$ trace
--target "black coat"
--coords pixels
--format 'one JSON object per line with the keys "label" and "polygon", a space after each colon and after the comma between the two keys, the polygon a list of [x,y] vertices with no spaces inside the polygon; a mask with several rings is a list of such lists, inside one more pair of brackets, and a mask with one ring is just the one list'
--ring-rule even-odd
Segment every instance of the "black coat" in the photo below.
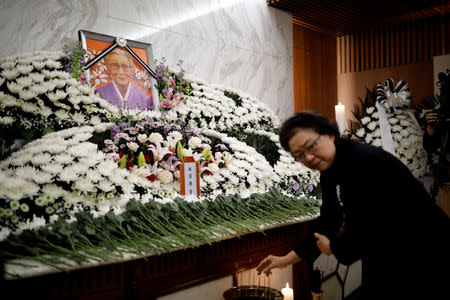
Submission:
{"label": "black coat", "polygon": [[[449,269],[449,256],[450,223],[448,217],[435,203],[422,185],[402,162],[389,153],[380,148],[350,140],[335,138],[336,156],[332,166],[321,174],[320,180],[322,191],[321,215],[314,230],[327,236],[333,253],[340,263],[348,265],[362,258],[362,287],[365,299],[371,296],[389,300],[389,291],[396,288],[401,296],[407,293],[416,296],[420,293],[428,293],[430,289],[437,291],[441,285],[440,281],[444,275],[446,285],[450,284]],[[320,252],[316,245],[317,239],[311,236],[294,250],[299,257],[311,263],[317,258]],[[438,274],[440,270],[447,273]]]}

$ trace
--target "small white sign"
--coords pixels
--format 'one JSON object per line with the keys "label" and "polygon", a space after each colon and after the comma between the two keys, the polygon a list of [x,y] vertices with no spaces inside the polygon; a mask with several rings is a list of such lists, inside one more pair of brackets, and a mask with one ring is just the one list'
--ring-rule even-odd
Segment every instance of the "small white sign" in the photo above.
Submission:
{"label": "small white sign", "polygon": [[197,188],[196,163],[194,162],[192,163],[184,163],[184,170],[185,168],[184,175],[185,191],[185,195],[193,195],[197,196]]}

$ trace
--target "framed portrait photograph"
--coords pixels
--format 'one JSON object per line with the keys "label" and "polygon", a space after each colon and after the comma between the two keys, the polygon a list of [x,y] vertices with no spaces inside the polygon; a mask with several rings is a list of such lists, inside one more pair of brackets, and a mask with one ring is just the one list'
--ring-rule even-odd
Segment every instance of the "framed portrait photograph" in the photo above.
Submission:
{"label": "framed portrait photograph", "polygon": [[86,75],[87,79],[95,89],[95,93],[99,94],[101,97],[122,109],[128,108],[146,110],[158,109],[159,105],[159,98],[155,78],[152,48],[150,44],[102,34],[83,30],[79,30],[79,38],[87,54]]}

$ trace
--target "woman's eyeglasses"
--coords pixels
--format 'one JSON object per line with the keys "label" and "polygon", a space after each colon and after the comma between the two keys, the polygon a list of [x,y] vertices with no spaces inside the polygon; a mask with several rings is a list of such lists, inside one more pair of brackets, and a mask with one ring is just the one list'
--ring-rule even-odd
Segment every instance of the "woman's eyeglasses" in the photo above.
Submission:
{"label": "woman's eyeglasses", "polygon": [[321,136],[320,134],[319,134],[312,144],[306,147],[304,152],[296,153],[298,154],[293,154],[296,161],[300,161],[305,159],[307,153],[308,154],[314,153],[314,152],[316,149],[316,147]]}
{"label": "woman's eyeglasses", "polygon": [[112,72],[117,72],[121,69],[126,72],[130,72],[132,68],[132,66],[124,64],[120,64],[112,63],[114,64],[110,64],[109,66]]}

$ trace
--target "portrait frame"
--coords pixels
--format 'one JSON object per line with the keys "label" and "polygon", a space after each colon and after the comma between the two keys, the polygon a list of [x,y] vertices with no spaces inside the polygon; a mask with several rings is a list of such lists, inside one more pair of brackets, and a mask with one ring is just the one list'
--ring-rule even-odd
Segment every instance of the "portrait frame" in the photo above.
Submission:
{"label": "portrait frame", "polygon": [[133,85],[138,85],[139,89],[151,97],[153,102],[153,110],[159,110],[159,94],[157,88],[156,76],[152,48],[151,44],[108,35],[84,30],[79,30],[78,35],[83,49],[86,50],[86,62],[85,66],[86,80],[96,89],[113,81],[106,71],[104,59],[111,51],[118,47],[126,51],[132,56],[134,65]]}

